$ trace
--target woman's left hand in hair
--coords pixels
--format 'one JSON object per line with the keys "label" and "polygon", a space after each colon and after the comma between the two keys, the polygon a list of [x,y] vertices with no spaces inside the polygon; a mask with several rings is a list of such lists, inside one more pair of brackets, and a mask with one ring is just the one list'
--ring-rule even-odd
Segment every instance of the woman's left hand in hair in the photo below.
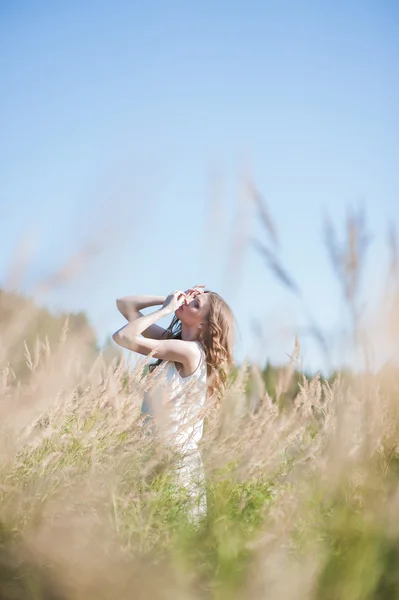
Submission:
{"label": "woman's left hand in hair", "polygon": [[196,285],[191,288],[185,291],[186,300],[186,304],[200,294],[204,293],[204,291],[205,285]]}

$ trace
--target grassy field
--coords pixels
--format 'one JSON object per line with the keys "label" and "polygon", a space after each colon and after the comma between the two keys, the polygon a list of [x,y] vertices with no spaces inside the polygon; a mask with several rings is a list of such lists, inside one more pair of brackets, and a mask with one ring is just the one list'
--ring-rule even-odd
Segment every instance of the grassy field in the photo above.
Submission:
{"label": "grassy field", "polygon": [[[125,364],[107,366],[100,358],[88,370],[84,347],[74,335],[53,346],[39,342],[32,354],[25,350],[31,376],[18,383],[6,362],[1,372],[0,555],[0,597],[14,599],[177,598],[231,598],[389,600],[399,597],[398,383],[397,373],[338,378],[330,385],[317,377],[304,380],[290,406],[267,393],[258,370],[242,368],[220,407],[209,406],[202,449],[207,475],[207,517],[193,523],[188,495],[175,481],[174,458],[143,428],[139,408],[146,379],[142,377],[143,363],[132,370]],[[294,371],[289,366],[278,386],[280,395]]]}

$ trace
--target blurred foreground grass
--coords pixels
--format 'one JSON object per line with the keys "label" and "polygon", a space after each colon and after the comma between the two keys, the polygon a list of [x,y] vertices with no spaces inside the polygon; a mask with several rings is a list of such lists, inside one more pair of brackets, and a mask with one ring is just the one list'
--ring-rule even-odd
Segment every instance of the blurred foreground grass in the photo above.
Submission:
{"label": "blurred foreground grass", "polygon": [[154,437],[146,435],[138,409],[146,380],[141,377],[143,363],[131,371],[124,363],[107,365],[100,359],[87,371],[84,346],[75,339],[65,339],[48,353],[43,346],[27,381],[19,384],[6,364],[1,371],[0,558],[0,598],[324,598],[356,600],[399,598],[399,562],[398,381],[397,374],[361,375],[329,384],[318,377],[304,380],[290,406],[276,402],[267,392],[256,369],[241,369],[220,408],[209,406],[203,452],[207,473],[207,515],[198,523],[191,521],[189,497],[174,481],[173,456],[167,455]]}

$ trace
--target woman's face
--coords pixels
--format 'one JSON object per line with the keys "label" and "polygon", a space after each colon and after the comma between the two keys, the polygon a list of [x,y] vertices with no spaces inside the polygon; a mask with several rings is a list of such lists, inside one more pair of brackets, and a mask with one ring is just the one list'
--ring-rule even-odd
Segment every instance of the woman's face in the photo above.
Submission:
{"label": "woman's face", "polygon": [[175,314],[186,327],[197,327],[206,320],[209,308],[209,296],[205,293],[200,293],[193,298],[189,298],[185,304],[184,304],[176,310]]}

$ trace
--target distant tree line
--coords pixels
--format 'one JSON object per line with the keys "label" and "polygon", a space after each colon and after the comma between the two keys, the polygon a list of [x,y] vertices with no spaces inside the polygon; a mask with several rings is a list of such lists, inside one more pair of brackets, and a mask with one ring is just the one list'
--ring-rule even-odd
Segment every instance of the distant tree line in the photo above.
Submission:
{"label": "distant tree line", "polygon": [[6,291],[0,289],[0,335],[2,350],[2,359],[9,363],[18,379],[25,379],[29,372],[26,357],[26,347],[33,356],[38,344],[44,345],[50,348],[54,348],[64,336],[78,336],[94,356],[99,350],[94,329],[90,324],[85,313],[81,311],[76,313],[59,312],[57,314],[37,305],[33,299],[20,294]]}

